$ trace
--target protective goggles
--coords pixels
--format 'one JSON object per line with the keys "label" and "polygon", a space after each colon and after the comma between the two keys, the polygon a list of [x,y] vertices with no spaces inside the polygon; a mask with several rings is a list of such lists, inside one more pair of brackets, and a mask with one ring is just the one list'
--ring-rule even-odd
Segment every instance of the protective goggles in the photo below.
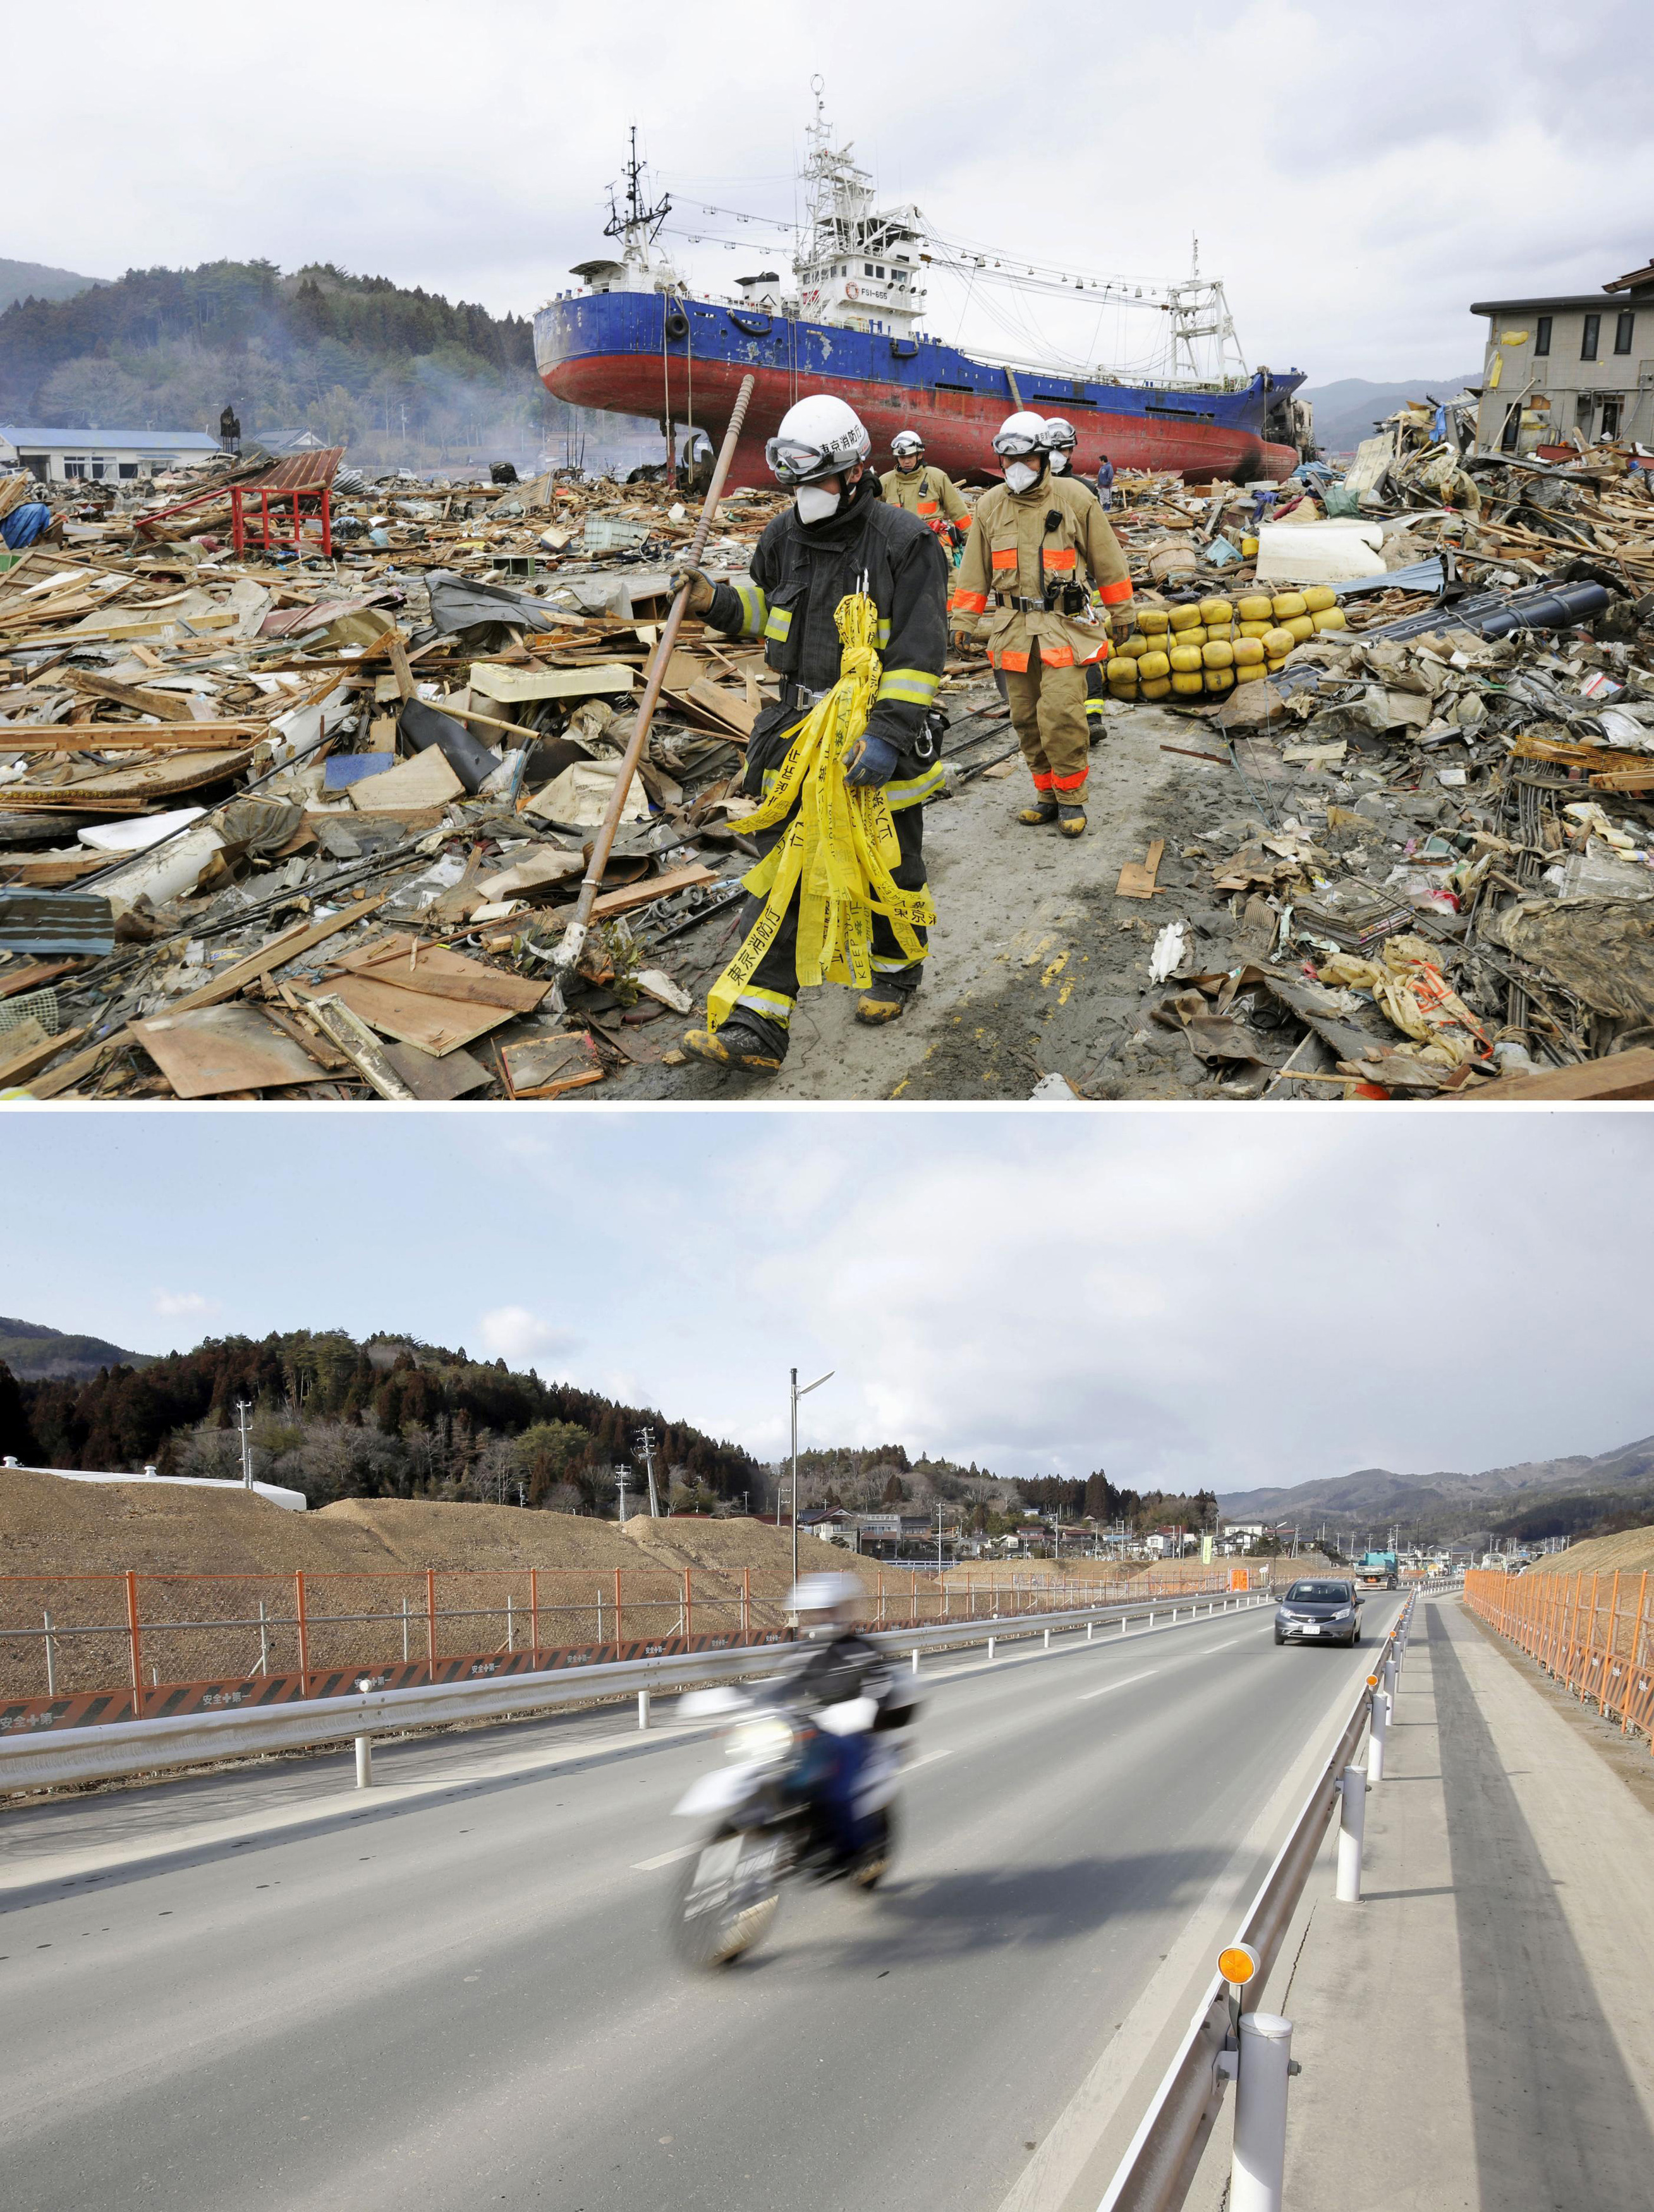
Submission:
{"label": "protective goggles", "polygon": [[1019,432],[1000,432],[992,440],[992,449],[1003,459],[1014,459],[1031,456],[1043,450],[1041,441],[1028,434]]}
{"label": "protective goggles", "polygon": [[821,476],[835,473],[851,465],[844,458],[824,447],[789,438],[776,436],[768,440],[765,449],[766,461],[771,471],[781,483],[806,483]]}

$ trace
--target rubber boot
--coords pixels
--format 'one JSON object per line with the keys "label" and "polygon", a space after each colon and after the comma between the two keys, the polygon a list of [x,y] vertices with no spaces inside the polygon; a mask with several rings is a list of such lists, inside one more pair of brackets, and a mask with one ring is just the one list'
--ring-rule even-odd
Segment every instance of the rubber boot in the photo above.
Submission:
{"label": "rubber boot", "polygon": [[902,989],[892,981],[878,977],[859,1000],[855,1011],[855,1018],[859,1023],[868,1025],[885,1025],[893,1023],[901,1018],[911,993]]}
{"label": "rubber boot", "polygon": [[1060,834],[1068,838],[1077,838],[1084,835],[1086,826],[1086,817],[1083,805],[1064,803],[1060,805],[1058,811],[1058,824]]}
{"label": "rubber boot", "polygon": [[1038,798],[1034,803],[1020,811],[1016,818],[1021,823],[1031,826],[1047,825],[1057,820],[1059,813],[1058,803],[1055,799]]}
{"label": "rubber boot", "polygon": [[738,1014],[727,1020],[716,1031],[703,1030],[688,1031],[682,1039],[683,1049],[693,1057],[708,1064],[751,1073],[772,1073],[779,1070],[785,1058],[786,1042],[775,1041],[775,1025],[747,1019]]}

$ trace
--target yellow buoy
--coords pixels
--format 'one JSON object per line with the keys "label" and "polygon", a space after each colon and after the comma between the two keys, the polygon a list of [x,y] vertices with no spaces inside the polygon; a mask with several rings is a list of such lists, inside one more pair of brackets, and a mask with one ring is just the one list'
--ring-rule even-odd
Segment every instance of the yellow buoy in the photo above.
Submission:
{"label": "yellow buoy", "polygon": [[1271,657],[1267,662],[1267,672],[1271,674],[1281,672],[1287,665],[1286,655],[1277,658]]}
{"label": "yellow buoy", "polygon": [[1235,647],[1226,641],[1208,641],[1202,650],[1202,660],[1207,670],[1229,668],[1233,665],[1235,659]]}
{"label": "yellow buoy", "polygon": [[1272,602],[1272,611],[1278,622],[1285,622],[1292,617],[1301,616],[1306,612],[1305,601],[1301,592],[1287,592],[1274,596]]}
{"label": "yellow buoy", "polygon": [[1144,684],[1168,678],[1171,672],[1171,660],[1164,650],[1152,650],[1142,656],[1138,663],[1140,677]]}
{"label": "yellow buoy", "polygon": [[1204,675],[1204,688],[1207,694],[1220,694],[1232,689],[1235,680],[1235,672],[1231,668],[1219,667],[1207,669]]}
{"label": "yellow buoy", "polygon": [[1335,606],[1328,610],[1317,612],[1311,617],[1316,631],[1341,630],[1347,629],[1347,619],[1345,611],[1341,607]]}
{"label": "yellow buoy", "polygon": [[1236,639],[1232,647],[1233,662],[1236,666],[1262,665],[1266,659],[1265,648],[1258,639],[1249,637]]}
{"label": "yellow buoy", "polygon": [[1189,673],[1177,672],[1173,675],[1171,680],[1172,690],[1182,695],[1197,695],[1201,693],[1204,688],[1203,678],[1201,673]]}
{"label": "yellow buoy", "polygon": [[1173,647],[1170,657],[1170,665],[1174,673],[1184,673],[1199,671],[1202,665],[1202,648],[1180,644]]}
{"label": "yellow buoy", "polygon": [[1140,696],[1146,699],[1158,699],[1167,696],[1171,690],[1171,681],[1168,677],[1144,681],[1140,687]]}
{"label": "yellow buoy", "polygon": [[1151,649],[1148,637],[1140,631],[1133,633],[1123,640],[1118,648],[1120,653],[1134,660],[1143,658]]}
{"label": "yellow buoy", "polygon": [[1137,619],[1140,629],[1149,634],[1164,634],[1171,625],[1168,610],[1145,606],[1138,611]]}
{"label": "yellow buoy", "polygon": [[1172,630],[1179,632],[1198,626],[1201,620],[1201,611],[1198,606],[1185,605],[1173,607],[1170,612],[1170,625]]}
{"label": "yellow buoy", "polygon": [[1267,620],[1248,621],[1241,622],[1236,625],[1237,635],[1243,638],[1261,638],[1266,635],[1274,626],[1272,617]]}
{"label": "yellow buoy", "polygon": [[1298,641],[1291,630],[1282,626],[1270,629],[1262,641],[1267,657],[1273,662],[1286,656]]}
{"label": "yellow buoy", "polygon": [[1206,641],[1228,641],[1236,634],[1237,625],[1231,622],[1206,625]]}
{"label": "yellow buoy", "polygon": [[1135,690],[1139,681],[1138,663],[1135,659],[1124,658],[1117,660],[1111,659],[1105,666],[1105,680],[1110,687],[1118,690]]}
{"label": "yellow buoy", "polygon": [[1264,678],[1269,672],[1266,665],[1237,665],[1233,672],[1237,683],[1244,683]]}
{"label": "yellow buoy", "polygon": [[1258,539],[1254,536],[1247,535],[1241,538],[1240,549],[1244,560],[1256,560],[1259,550]]}
{"label": "yellow buoy", "polygon": [[1316,625],[1314,617],[1306,613],[1288,617],[1281,626],[1291,633],[1295,641],[1302,642],[1314,636]]}
{"label": "yellow buoy", "polygon": [[1215,598],[1201,602],[1199,611],[1201,621],[1210,629],[1213,626],[1227,623],[1233,619],[1234,610],[1231,603],[1225,599]]}
{"label": "yellow buoy", "polygon": [[1312,614],[1327,611],[1338,604],[1335,592],[1327,586],[1306,587],[1303,593],[1306,611]]}
{"label": "yellow buoy", "polygon": [[1237,611],[1242,623],[1270,623],[1273,618],[1273,602],[1268,595],[1250,595],[1239,600]]}

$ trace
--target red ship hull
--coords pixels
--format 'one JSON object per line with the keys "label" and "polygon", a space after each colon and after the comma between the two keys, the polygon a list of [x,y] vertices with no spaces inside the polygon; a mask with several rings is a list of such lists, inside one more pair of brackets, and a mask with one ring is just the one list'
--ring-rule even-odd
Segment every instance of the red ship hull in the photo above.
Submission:
{"label": "red ship hull", "polygon": [[[923,390],[813,372],[806,378],[788,368],[698,356],[694,361],[632,353],[586,353],[548,363],[541,374],[553,396],[575,406],[673,421],[681,430],[692,423],[718,442],[724,434],[744,375],[757,379],[728,481],[733,487],[773,484],[763,449],[787,408],[807,391],[831,390],[854,407],[871,434],[877,466],[889,466],[891,439],[901,429],[916,430],[924,440],[927,459],[959,482],[998,481],[990,441],[1007,410],[1003,398],[968,391]],[[1146,420],[1140,413],[1110,413],[1100,406],[1072,412],[1079,442],[1073,462],[1078,474],[1092,475],[1105,454],[1120,471],[1178,471],[1186,480],[1284,481],[1300,462],[1297,449],[1220,422]],[[1063,412],[1061,396],[1029,394],[1029,405],[1045,398],[1048,412]]]}

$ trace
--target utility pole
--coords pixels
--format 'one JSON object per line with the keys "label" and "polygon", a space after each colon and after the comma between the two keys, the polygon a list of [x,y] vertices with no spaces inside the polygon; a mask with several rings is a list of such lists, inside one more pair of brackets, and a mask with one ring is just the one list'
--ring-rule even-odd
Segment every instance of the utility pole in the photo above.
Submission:
{"label": "utility pole", "polygon": [[637,1433],[635,1442],[645,1461],[651,1518],[660,1518],[659,1501],[653,1463],[654,1437],[652,1426],[645,1425]]}
{"label": "utility pole", "polygon": [[618,1493],[619,1504],[619,1520],[623,1526],[626,1520],[626,1495],[627,1485],[632,1479],[633,1470],[628,1466],[621,1465],[615,1468],[614,1474]]}
{"label": "utility pole", "polygon": [[797,1381],[798,1370],[794,1367],[790,1370],[792,1483],[791,1501],[792,1523],[792,1567],[794,1583],[797,1583],[799,1576],[798,1486],[798,1402],[802,1396],[809,1394],[830,1379],[836,1370],[830,1370],[811,1384],[800,1389]]}
{"label": "utility pole", "polygon": [[236,1406],[239,1418],[242,1477],[243,1486],[250,1490],[252,1486],[253,1480],[246,1417],[252,1408],[249,1401],[237,1400]]}

